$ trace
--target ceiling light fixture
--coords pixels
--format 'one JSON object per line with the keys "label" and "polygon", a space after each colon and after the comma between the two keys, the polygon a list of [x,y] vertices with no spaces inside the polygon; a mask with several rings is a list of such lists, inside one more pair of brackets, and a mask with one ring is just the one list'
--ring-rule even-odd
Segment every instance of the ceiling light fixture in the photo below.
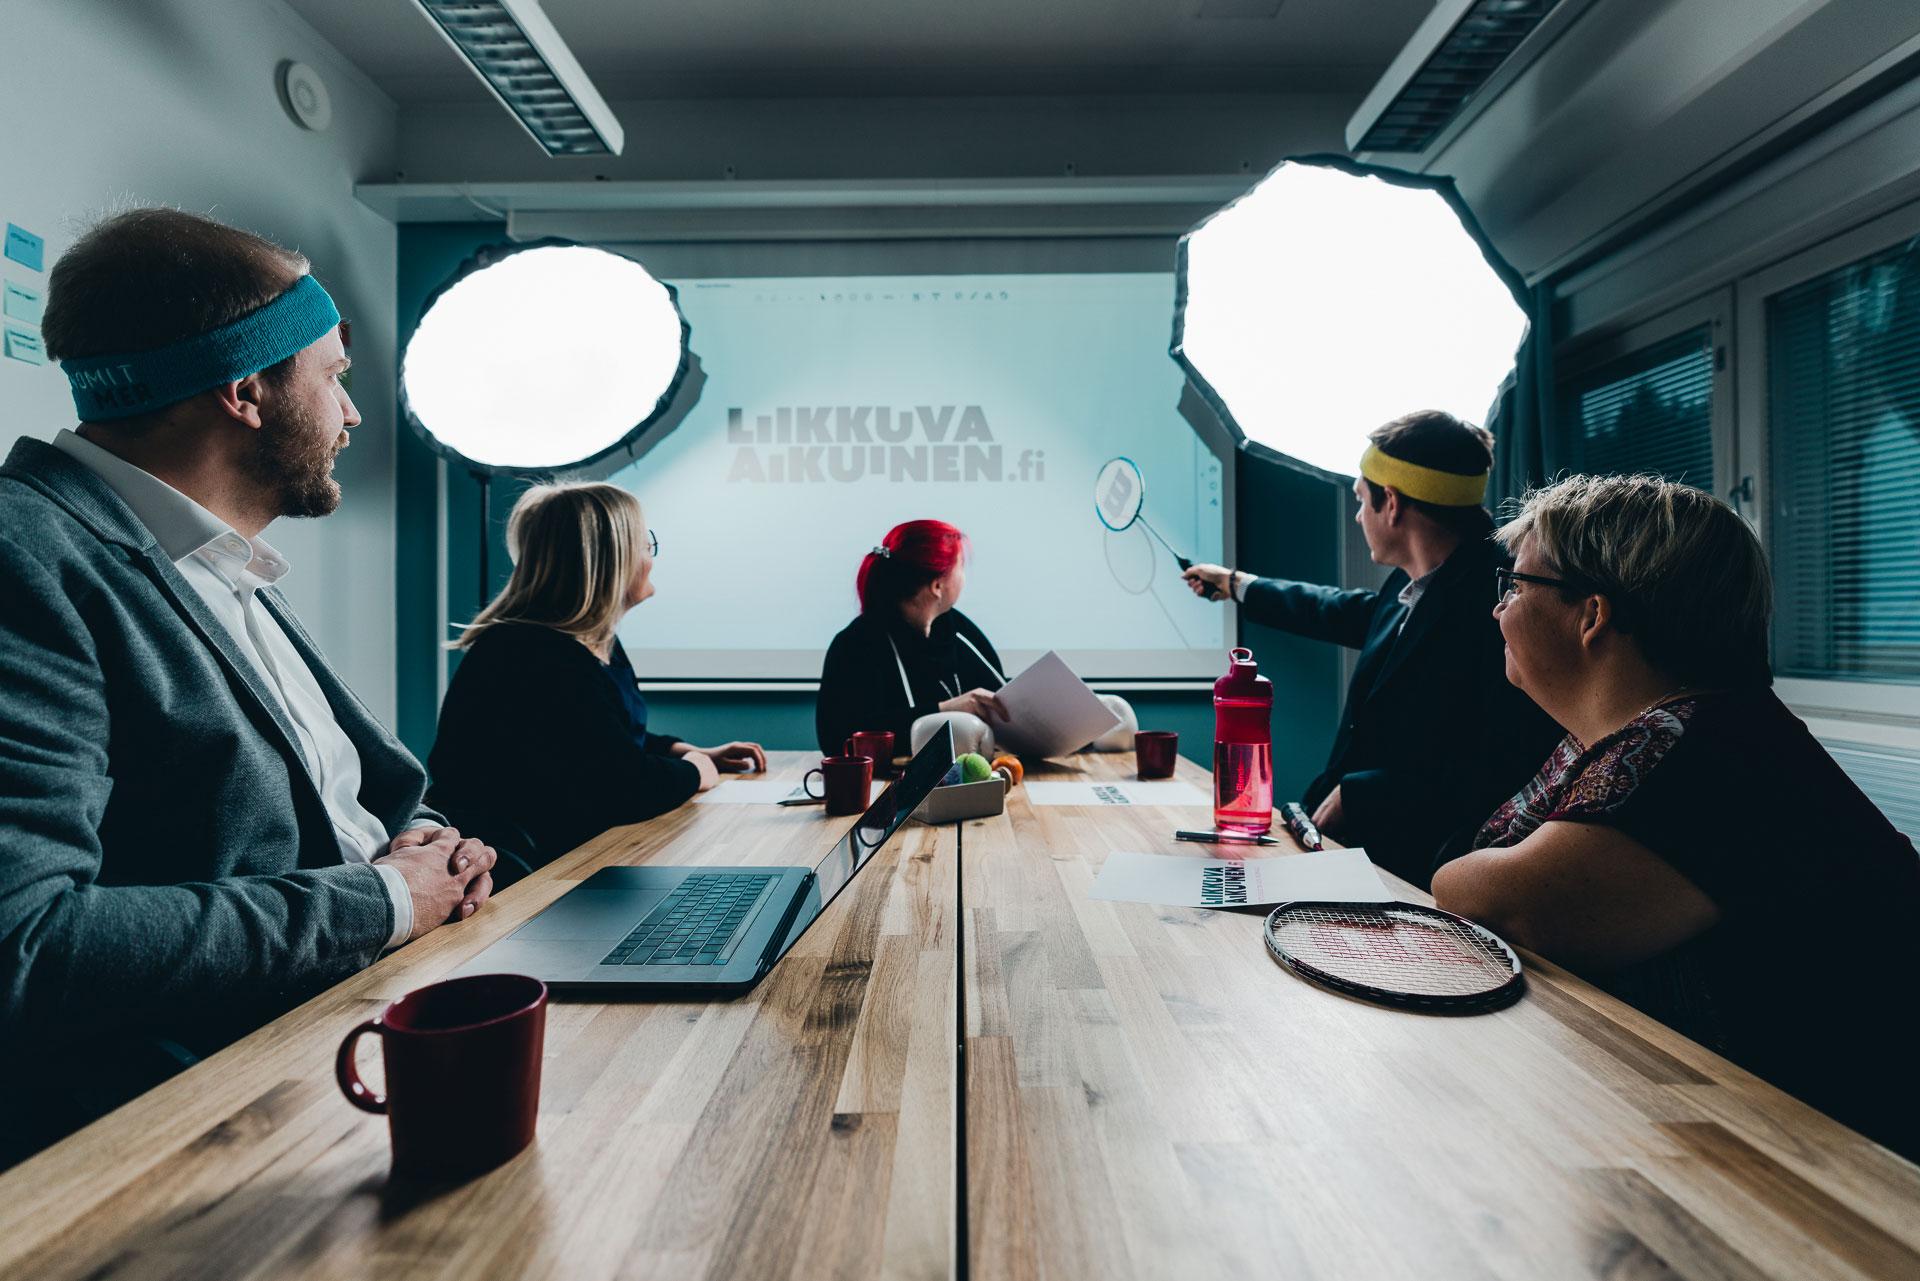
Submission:
{"label": "ceiling light fixture", "polygon": [[625,134],[605,100],[596,90],[536,0],[414,0],[418,7],[549,156],[621,154]]}
{"label": "ceiling light fixture", "polygon": [[[1561,5],[1561,0],[1440,0],[1356,112],[1347,129],[1347,142],[1353,153],[1423,153],[1500,73],[1513,71],[1509,61]],[[1562,26],[1584,2],[1554,17]]]}

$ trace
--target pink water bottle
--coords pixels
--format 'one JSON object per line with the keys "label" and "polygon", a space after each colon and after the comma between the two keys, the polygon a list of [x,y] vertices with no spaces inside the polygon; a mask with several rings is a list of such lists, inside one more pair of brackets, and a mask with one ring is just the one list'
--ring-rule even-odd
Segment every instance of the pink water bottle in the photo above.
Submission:
{"label": "pink water bottle", "polygon": [[1214,761],[1215,825],[1218,830],[1257,834],[1268,833],[1272,820],[1271,710],[1273,698],[1271,681],[1260,675],[1250,650],[1243,648],[1232,649],[1230,670],[1215,683],[1216,740]]}

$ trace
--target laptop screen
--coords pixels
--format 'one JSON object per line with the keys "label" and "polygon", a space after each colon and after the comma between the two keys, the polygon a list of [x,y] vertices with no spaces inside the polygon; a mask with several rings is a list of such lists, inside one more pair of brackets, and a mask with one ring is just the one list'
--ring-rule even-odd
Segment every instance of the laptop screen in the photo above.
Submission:
{"label": "laptop screen", "polygon": [[950,768],[953,761],[951,729],[945,724],[913,757],[899,778],[885,789],[817,865],[804,899],[772,960],[782,956],[924,800]]}

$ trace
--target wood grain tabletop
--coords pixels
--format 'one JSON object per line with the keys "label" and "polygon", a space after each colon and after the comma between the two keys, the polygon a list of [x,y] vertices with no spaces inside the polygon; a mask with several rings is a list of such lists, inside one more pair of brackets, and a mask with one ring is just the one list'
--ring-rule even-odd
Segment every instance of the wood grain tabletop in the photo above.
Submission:
{"label": "wood grain tabletop", "polygon": [[[808,809],[702,803],[600,838],[502,894],[474,920],[437,931],[0,1177],[0,1276],[30,1278],[956,1277],[1651,1278],[1920,1278],[1920,1171],[1578,980],[1530,956],[1528,994],[1498,1013],[1454,1018],[1377,1008],[1315,989],[1275,966],[1260,944],[1261,915],[1093,901],[1085,893],[1109,851],[1217,854],[1170,840],[1175,826],[1206,826],[1205,808],[1035,807],[1016,789],[1006,815],[944,828],[907,824],[767,979],[746,997],[712,1002],[555,1001],[549,1012],[539,1134],[532,1149],[465,1185],[421,1189],[389,1182],[386,1129],[338,1095],[331,1056],[344,1033],[388,1001],[450,972],[600,867],[624,863],[767,864],[813,862],[847,823]],[[1133,759],[1122,754],[1038,767],[1035,779],[1128,778]],[[809,757],[779,753],[772,776],[797,780]],[[378,1047],[365,1047],[362,1069],[377,1080]]]}
{"label": "wood grain tabletop", "polygon": [[[708,1003],[552,1001],[548,1013],[539,1124],[535,1145],[488,1175],[449,1190],[390,1186],[385,1124],[349,1106],[333,1081],[332,1054],[347,1030],[405,992],[442,978],[602,866],[645,862],[729,865],[814,863],[851,822],[808,808],[701,803],[602,837],[504,892],[471,920],[436,931],[0,1177],[0,1276],[28,1278],[497,1278],[948,1276],[954,1271],[956,831],[907,823],[760,985],[744,997]],[[797,780],[811,757],[775,754],[770,777]],[[364,1046],[360,1063],[378,1081],[378,1046]]]}
{"label": "wood grain tabletop", "polygon": [[[1174,828],[1210,825],[1206,810],[1033,807],[1016,791],[1005,816],[966,823],[961,831],[969,1261],[974,1277],[1599,1278],[1920,1278],[1920,1170],[1558,968],[1529,955],[1527,994],[1508,1010],[1470,1016],[1421,1014],[1366,1004],[1316,988],[1282,970],[1263,948],[1263,911],[1220,911],[1089,900],[1087,889],[1112,850],[1220,855],[1219,848],[1174,843]],[[1085,756],[1071,762],[1077,776],[1129,777],[1132,758]],[[1430,904],[1431,897],[1387,875],[1401,899]],[[1207,773],[1183,760],[1180,776],[1209,788]]]}

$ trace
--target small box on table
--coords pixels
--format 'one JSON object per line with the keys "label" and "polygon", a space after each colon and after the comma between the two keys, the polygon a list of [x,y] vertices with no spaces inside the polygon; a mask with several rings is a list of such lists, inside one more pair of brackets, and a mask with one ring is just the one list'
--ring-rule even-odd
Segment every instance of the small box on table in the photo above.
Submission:
{"label": "small box on table", "polygon": [[1004,812],[1007,784],[1004,778],[995,776],[977,782],[956,784],[934,788],[913,816],[926,823],[941,823],[996,815]]}

